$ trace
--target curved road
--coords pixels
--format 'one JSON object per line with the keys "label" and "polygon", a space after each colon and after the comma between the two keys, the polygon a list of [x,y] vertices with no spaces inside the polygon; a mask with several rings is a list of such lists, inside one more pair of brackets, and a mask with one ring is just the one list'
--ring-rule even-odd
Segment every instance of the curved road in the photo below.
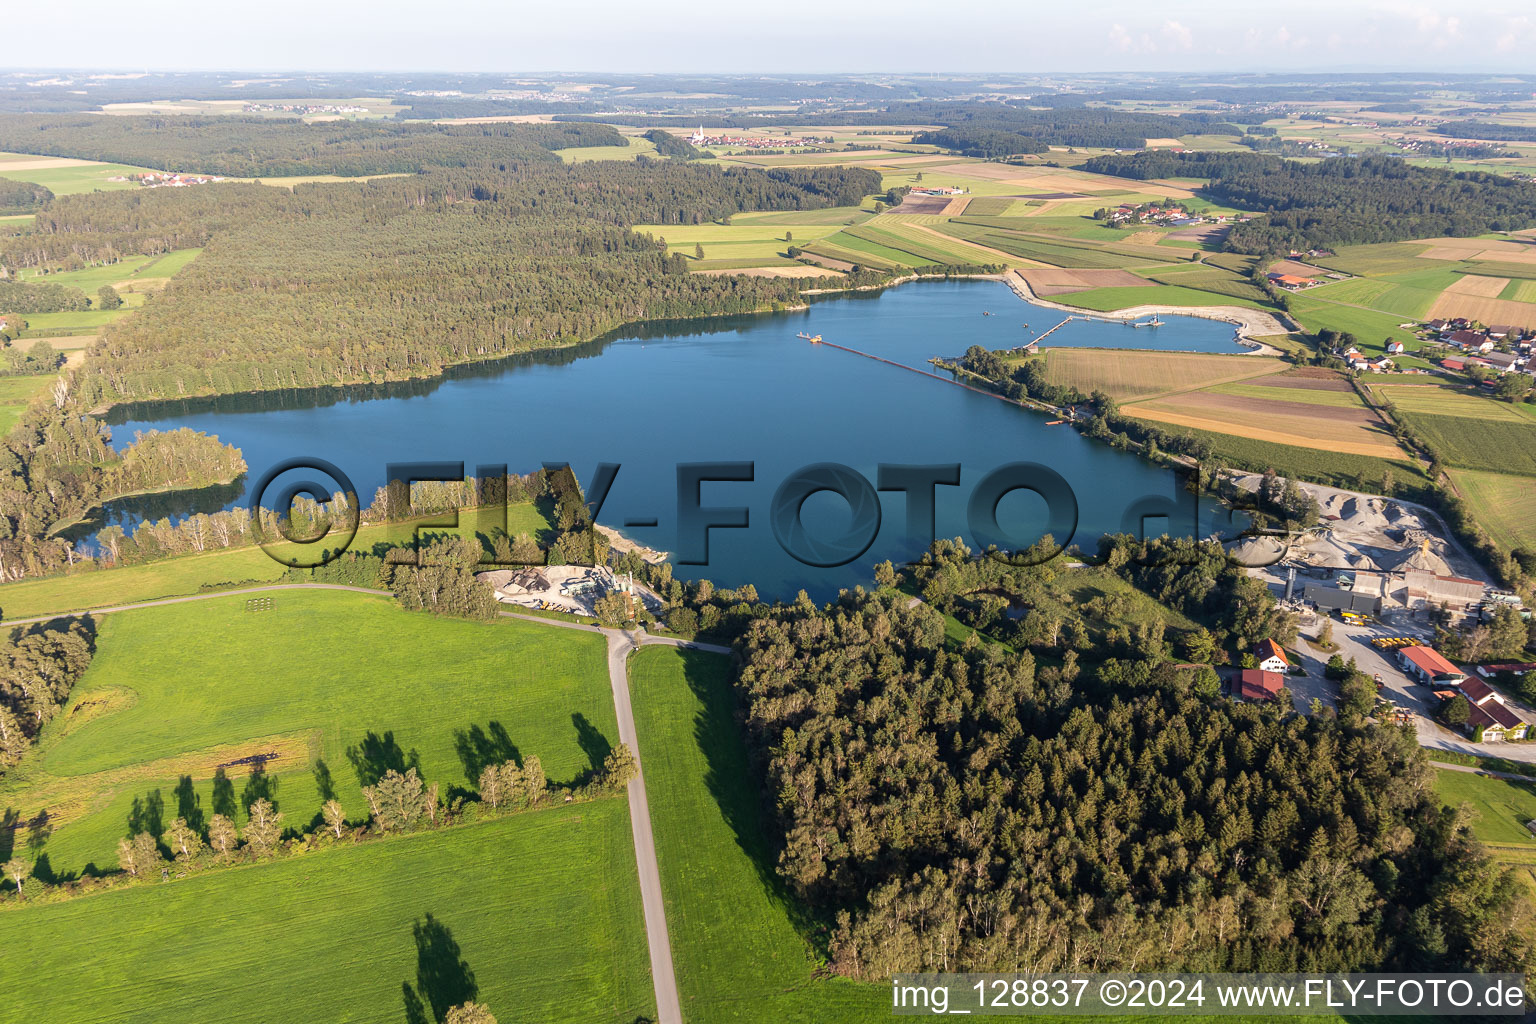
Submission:
{"label": "curved road", "polygon": [[[650,635],[641,630],[627,631],[504,611],[499,615],[546,626],[600,634],[606,638],[610,681],[621,740],[634,754],[637,770],[627,793],[659,1024],[682,1024],[680,1003],[673,964],[651,822],[627,678],[627,657],[643,645],[663,645],[729,655],[730,647]],[[25,625],[69,617],[80,617],[243,595],[288,590],[334,590],[377,596],[393,596],[390,591],[336,584],[277,584],[73,611],[46,616],[9,620],[3,625]]]}

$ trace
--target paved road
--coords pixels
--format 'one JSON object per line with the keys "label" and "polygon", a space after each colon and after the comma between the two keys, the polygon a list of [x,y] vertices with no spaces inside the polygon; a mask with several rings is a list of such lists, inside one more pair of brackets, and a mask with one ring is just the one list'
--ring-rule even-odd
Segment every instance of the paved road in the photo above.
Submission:
{"label": "paved road", "polygon": [[[636,758],[637,776],[629,783],[627,792],[658,1015],[658,1024],[682,1024],[679,998],[668,933],[653,834],[627,679],[627,657],[642,645],[660,645],[730,655],[730,647],[648,634],[641,630],[630,632],[506,611],[499,615],[545,626],[599,634],[607,639],[610,682],[618,721],[620,741],[628,745]],[[31,618],[8,620],[5,625],[23,625],[72,616],[96,615],[228,597],[286,590],[332,590],[391,597],[390,591],[344,585],[308,584],[277,584],[96,608]]]}
{"label": "paved road", "polygon": [[635,754],[637,774],[628,784],[628,799],[659,1024],[681,1024],[680,1001],[677,988],[643,772],[627,680],[627,657],[639,647],[635,637],[618,630],[604,630],[608,646],[608,665],[620,739]]}

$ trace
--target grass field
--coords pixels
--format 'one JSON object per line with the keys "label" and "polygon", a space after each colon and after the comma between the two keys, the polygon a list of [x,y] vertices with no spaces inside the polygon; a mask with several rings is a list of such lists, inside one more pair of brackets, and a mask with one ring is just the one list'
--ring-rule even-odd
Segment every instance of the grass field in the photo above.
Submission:
{"label": "grass field", "polygon": [[814,977],[819,962],[797,926],[797,912],[773,876],[774,852],[762,820],[761,799],[734,716],[735,702],[727,680],[728,660],[718,655],[652,646],[631,657],[630,674],[636,720],[684,1018],[688,1024],[848,1024],[889,1018],[888,993],[885,987]]}
{"label": "grass field", "polygon": [[5,911],[7,999],[0,1003],[0,1022],[67,1021],[124,1024],[217,1020],[231,1024],[403,1021],[402,982],[417,983],[418,953],[412,926],[429,915],[448,929],[478,987],[478,998],[505,1021],[534,1020],[556,1024],[627,1024],[655,1013],[627,809],[622,799],[611,798],[573,808],[558,808],[354,847],[332,847],[300,857],[98,894],[49,905],[9,907]]}
{"label": "grass field", "polygon": [[1485,529],[1495,542],[1506,551],[1518,548],[1536,549],[1536,482],[1529,477],[1460,469],[1449,470],[1453,482],[1466,501],[1477,523]]}
{"label": "grass field", "polygon": [[1380,399],[1390,401],[1399,412],[1449,416],[1517,423],[1536,423],[1521,411],[1523,407],[1496,400],[1469,388],[1450,384],[1416,383],[1411,384],[1389,383],[1371,385],[1371,391]]}
{"label": "grass field", "polygon": [[1102,390],[1118,400],[1142,398],[1274,373],[1286,366],[1280,360],[1264,357],[1155,352],[1151,351],[1061,348],[1047,350],[1046,376],[1052,383],[1074,387],[1085,393]]}
{"label": "grass field", "polygon": [[565,163],[572,163],[596,160],[611,160],[632,161],[642,155],[656,155],[656,145],[648,139],[636,137],[627,139],[626,145],[578,147],[554,151]]}
{"label": "grass field", "polygon": [[[274,592],[271,611],[251,612],[240,595],[103,616],[96,658],[61,714],[45,727],[37,749],[0,783],[0,807],[17,809],[26,821],[46,809],[55,830],[42,850],[57,873],[78,872],[91,862],[110,867],[134,799],[159,789],[167,804],[166,822],[175,816],[177,779],[189,774],[205,810],[211,807],[214,768],[254,753],[278,753],[267,769],[278,785],[277,803],[294,825],[311,820],[324,800],[315,762],[324,762],[338,799],[357,816],[365,806],[352,747],[363,750],[363,767],[417,756],[424,778],[449,788],[474,785],[483,758],[538,754],[551,781],[567,782],[598,766],[617,736],[601,638],[510,620],[486,624],[403,612],[388,598],[329,591]],[[394,754],[367,752],[368,734],[394,737]],[[230,770],[237,791],[247,785],[247,767]]]}
{"label": "grass field", "polygon": [[1521,843],[1536,846],[1536,840],[1525,826],[1526,822],[1536,818],[1536,784],[1488,777],[1442,769],[1437,771],[1434,786],[1436,793],[1447,805],[1457,806],[1465,802],[1473,808],[1472,830],[1479,839],[1489,843]]}
{"label": "grass field", "polygon": [[[0,435],[8,433],[20,419],[31,400],[48,389],[55,379],[55,373],[0,377]],[[28,343],[24,341],[17,344],[24,347]]]}

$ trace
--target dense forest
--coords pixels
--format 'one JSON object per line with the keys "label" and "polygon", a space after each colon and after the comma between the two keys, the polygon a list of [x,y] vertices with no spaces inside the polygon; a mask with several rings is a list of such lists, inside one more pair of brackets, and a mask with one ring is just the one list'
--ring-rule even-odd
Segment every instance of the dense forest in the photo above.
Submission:
{"label": "dense forest", "polygon": [[248,177],[323,174],[345,176],[416,173],[430,167],[465,167],[528,159],[541,151],[625,143],[612,127],[594,124],[482,124],[458,126],[374,121],[333,121],[310,123],[294,119],[227,116],[116,117],[72,116],[0,116],[0,150],[106,161],[165,170]]}
{"label": "dense forest", "polygon": [[1522,229],[1536,224],[1536,183],[1480,172],[1458,172],[1415,166],[1393,157],[1342,158],[1306,163],[1257,154],[1204,152],[1178,154],[1150,150],[1136,154],[1096,156],[1082,165],[1085,170],[1140,179],[1190,177],[1211,179],[1200,191],[1207,199],[1240,209],[1264,212],[1268,215],[1233,227],[1225,245],[1237,252],[1262,253],[1439,236],[1473,236],[1492,231]]}
{"label": "dense forest", "polygon": [[[715,115],[702,121],[706,126],[749,128],[766,125],[812,127],[829,125],[940,125],[950,129],[1009,133],[1032,139],[1043,145],[1116,148],[1140,148],[1148,139],[1197,134],[1242,135],[1242,129],[1202,114],[1172,116],[1082,107],[1081,100],[1073,99],[1070,105],[1040,111],[1010,104],[938,101],[893,103],[879,110],[830,110],[818,113],[746,115]],[[591,122],[603,121],[649,127],[688,127],[696,121],[689,115],[607,114],[597,115],[558,115],[556,121]]]}
{"label": "dense forest", "polygon": [[643,137],[653,143],[661,156],[675,159],[690,160],[706,157],[712,158],[713,154],[699,149],[687,140],[660,128],[647,131]]}
{"label": "dense forest", "polygon": [[1530,956],[1528,915],[1517,880],[1501,871],[1470,836],[1458,812],[1441,807],[1411,732],[1347,717],[1289,715],[1283,707],[1234,702],[1197,689],[1198,676],[1157,651],[1087,666],[1055,666],[987,642],[948,643],[941,615],[897,592],[855,592],[823,611],[804,601],[754,620],[742,642],[739,684],[750,738],[782,836],[779,872],[790,889],[833,925],[829,950],[835,971],[876,979],[900,971],[1041,970],[1523,970]]}
{"label": "dense forest", "polygon": [[1033,154],[1047,151],[1048,145],[1038,140],[1015,132],[991,130],[980,128],[950,128],[919,133],[912,138],[914,144],[933,145],[956,151],[966,156],[989,159],[1021,154]]}
{"label": "dense forest", "polygon": [[44,186],[24,181],[0,178],[0,216],[33,213],[53,198],[53,193]]}
{"label": "dense forest", "polygon": [[1438,134],[1456,138],[1460,138],[1515,142],[1536,142],[1536,126],[1499,124],[1467,120],[1445,123],[1433,129]]}

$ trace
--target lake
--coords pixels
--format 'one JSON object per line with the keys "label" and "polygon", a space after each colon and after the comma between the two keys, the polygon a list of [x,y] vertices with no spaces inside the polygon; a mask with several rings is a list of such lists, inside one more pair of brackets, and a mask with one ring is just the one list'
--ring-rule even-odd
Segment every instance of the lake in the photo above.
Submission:
{"label": "lake", "polygon": [[[870,295],[823,299],[796,313],[648,325],[575,349],[458,369],[435,381],[311,392],[237,396],[114,410],[113,443],[121,449],[137,431],[191,427],[241,448],[252,476],[230,487],[110,506],[96,525],[218,509],[249,500],[245,489],[272,465],[297,455],[327,459],[348,474],[366,503],[384,482],[386,462],[452,461],[529,472],[546,463],[568,463],[585,483],[602,461],[621,465],[598,520],[646,545],[675,553],[692,545],[678,535],[678,463],[752,462],[752,482],[704,482],[699,491],[703,506],[744,506],[750,511],[748,528],[709,530],[707,565],[676,565],[678,575],[733,586],[752,581],[764,596],[792,598],[801,587],[823,600],[841,587],[867,582],[876,561],[909,559],[927,545],[907,536],[907,500],[900,491],[879,493],[880,529],[868,551],[850,565],[809,567],[782,550],[768,516],[776,488],[809,463],[841,463],[875,484],[879,465],[961,464],[959,485],[936,487],[937,535],[971,539],[966,508],[978,482],[1001,465],[1024,462],[1044,464],[1066,478],[1079,504],[1075,540],[1091,548],[1099,534],[1121,530],[1126,509],[1143,496],[1174,496],[1175,476],[1005,401],[796,337],[802,332],[920,369],[934,356],[957,356],[975,343],[994,349],[1017,347],[1067,315],[1022,301],[1001,281],[916,282]],[[1172,315],[1155,331],[1104,322],[1074,322],[1051,335],[1045,346],[1128,347],[1238,353],[1231,324]],[[1017,489],[996,503],[998,525],[1012,538],[1038,537],[1048,519],[1043,499]],[[852,519],[848,503],[825,490],[804,501],[801,520],[812,539],[847,532]]]}

